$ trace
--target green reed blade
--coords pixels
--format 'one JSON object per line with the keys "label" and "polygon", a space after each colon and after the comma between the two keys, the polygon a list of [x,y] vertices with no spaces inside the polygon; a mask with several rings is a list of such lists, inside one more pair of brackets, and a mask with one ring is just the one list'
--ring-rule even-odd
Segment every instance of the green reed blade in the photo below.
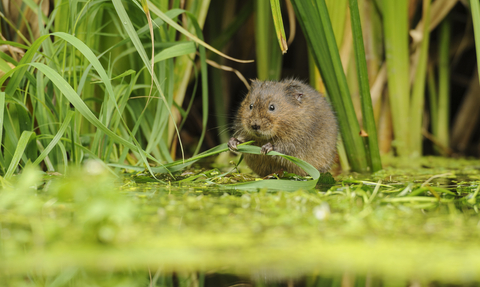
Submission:
{"label": "green reed blade", "polygon": [[119,115],[120,113],[118,106],[116,102],[116,97],[112,87],[110,79],[102,65],[90,48],[77,38],[73,36],[63,32],[56,32],[51,35],[59,37],[63,39],[75,47],[80,52],[84,55],[86,59],[90,62],[97,72],[105,85],[107,91],[109,96],[108,100],[110,104],[109,108],[105,113],[107,117],[106,122],[107,126],[110,121],[111,110],[116,109]]}
{"label": "green reed blade", "polygon": [[[0,143],[4,144],[2,139],[3,139],[4,119],[4,113],[6,104],[5,99],[5,92],[0,92],[0,127]],[[0,152],[0,169],[2,172],[2,174],[5,170],[5,163],[3,155],[3,152]]]}
{"label": "green reed blade", "polygon": [[31,138],[35,136],[35,133],[34,133],[30,131],[23,131],[19,139],[12,159],[6,172],[4,177],[8,180],[12,177],[14,172],[18,166],[19,163],[21,158],[24,153],[27,146],[30,141]]}
{"label": "green reed blade", "polygon": [[72,118],[74,114],[74,111],[68,111],[65,120],[60,127],[56,135],[55,136],[48,145],[41,153],[38,157],[33,164],[34,165],[38,165],[49,153],[59,141],[65,132],[69,125]]}
{"label": "green reed blade", "polygon": [[[171,104],[169,104],[164,94],[161,86],[159,82],[154,70],[153,71],[150,64],[150,60],[148,57],[141,41],[140,40],[126,11],[125,8],[120,0],[113,0],[113,3],[118,16],[122,22],[125,30],[129,36],[136,49],[149,73],[154,75],[151,78],[154,82],[157,89],[160,94],[161,98],[165,104],[166,109],[169,113],[161,116],[165,118],[169,116],[172,118],[174,127],[178,138],[180,138],[180,133],[174,119],[175,119],[170,108]],[[162,20],[170,24],[169,22],[173,22],[177,27],[179,25],[175,23],[166,15],[160,11],[154,6],[149,6],[151,12],[162,18]],[[179,140],[180,147],[183,155],[183,146],[181,140]]]}
{"label": "green reed blade", "polygon": [[437,130],[434,134],[440,144],[444,147],[448,147],[450,138],[449,132],[450,112],[450,81],[449,83],[450,75],[449,63],[451,24],[448,18],[441,23],[440,28],[439,60],[439,70],[438,74],[439,76],[438,83],[439,81],[438,98],[438,111]]}
{"label": "green reed blade", "polygon": [[[200,66],[201,73],[202,103],[202,131],[196,148],[194,152],[194,156],[198,153],[201,147],[206,134],[207,128],[207,124],[209,112],[209,97],[208,72],[206,60],[206,50],[204,46],[199,46]],[[202,31],[196,19],[192,19],[194,15],[191,15],[190,19],[196,31],[196,33],[200,40],[204,41]]]}
{"label": "green reed blade", "polygon": [[255,37],[256,53],[257,75],[258,79],[263,80],[279,80],[281,75],[282,57],[280,50],[276,44],[277,41],[275,37],[275,29],[272,19],[272,10],[268,1],[257,0],[255,3]]}
{"label": "green reed blade", "polygon": [[184,55],[186,55],[197,52],[196,51],[195,43],[191,42],[182,42],[173,46],[162,50],[162,51],[155,55],[154,60],[155,63],[168,59]]}
{"label": "green reed blade", "polygon": [[381,159],[379,151],[377,133],[371,98],[367,67],[365,55],[364,44],[357,0],[349,0],[352,30],[357,71],[358,82],[360,87],[360,97],[362,109],[363,121],[363,127],[368,135],[365,139],[366,147],[368,150],[370,166],[372,171],[375,172],[382,169]]}
{"label": "green reed blade", "polygon": [[343,41],[344,37],[345,28],[347,13],[348,12],[347,5],[348,0],[325,0],[328,10],[332,26],[336,40],[337,46],[340,47]]}
{"label": "green reed blade", "polygon": [[[82,116],[96,127],[104,131],[106,135],[110,136],[113,140],[126,146],[133,150],[138,150],[138,148],[133,144],[122,138],[102,124],[68,83],[55,71],[49,67],[41,63],[30,63],[29,65],[33,66],[39,70],[53,82],[61,91],[64,95],[70,102],[82,115]],[[19,66],[11,71],[22,68],[24,66]]]}
{"label": "green reed blade", "polygon": [[[28,66],[22,66],[22,69],[18,70],[12,77],[9,81],[7,86],[5,90],[6,95],[12,96],[15,91],[20,85],[21,80],[23,79],[26,72],[27,72]],[[18,64],[17,66],[31,62],[41,45],[44,40],[49,37],[49,35],[45,35],[38,38],[29,48]],[[1,83],[0,85],[1,87],[7,78],[7,73],[0,79]]]}
{"label": "green reed blade", "polygon": [[438,100],[437,87],[435,77],[435,71],[433,67],[434,66],[429,66],[428,71],[428,82],[429,104],[429,108],[431,123],[431,128],[433,132],[433,134],[436,134],[438,122]]}
{"label": "green reed blade", "polygon": [[[318,170],[308,163],[292,156],[289,156],[273,151],[267,154],[270,156],[280,156],[294,163],[308,173],[312,178],[305,181],[279,180],[262,180],[233,184],[226,184],[220,186],[227,188],[246,190],[252,190],[262,188],[266,188],[274,190],[295,191],[301,189],[309,190],[315,188],[317,182],[320,177],[320,174]],[[209,157],[220,153],[229,151],[227,143],[223,143],[194,157],[188,159],[176,161],[157,168],[152,168],[153,171],[157,173],[164,173],[168,171],[173,172],[184,168],[203,158]],[[261,148],[257,146],[247,145],[251,142],[238,145],[238,151],[243,153],[258,154],[259,156]],[[117,164],[111,164],[108,166],[118,167],[140,171],[145,169],[140,167],[136,167]]]}
{"label": "green reed blade", "polygon": [[353,170],[360,172],[364,172],[368,171],[368,165],[363,140],[360,136],[360,127],[358,123],[340,58],[334,34],[331,25],[327,8],[324,0],[313,1],[295,0],[292,3],[299,21],[315,60],[326,86],[329,97],[337,115],[340,130],[348,157]]}
{"label": "green reed blade", "polygon": [[282,51],[282,55],[286,53],[288,49],[286,37],[283,22],[281,11],[281,8],[279,0],[270,0],[271,9],[272,13],[275,30],[279,45],[280,49]]}
{"label": "green reed blade", "polygon": [[429,44],[430,9],[430,0],[423,0],[423,21],[424,25],[423,32],[423,36],[420,48],[420,55],[418,61],[412,93],[410,111],[411,109],[409,127],[410,143],[412,154],[419,156],[423,155],[422,146],[423,139],[422,132],[424,111],[425,89]]}
{"label": "green reed blade", "polygon": [[408,0],[382,0],[382,5],[384,29],[385,48],[388,78],[388,86],[393,126],[395,137],[395,145],[396,151],[399,156],[405,156],[409,155],[410,151],[408,144],[409,131],[408,130],[409,106],[410,89],[409,76],[409,67],[408,24]]}
{"label": "green reed blade", "polygon": [[[480,59],[480,6],[479,1],[474,0],[470,0],[470,7],[472,15],[473,24],[474,30],[475,43],[477,59]],[[480,61],[477,60],[477,68],[479,72],[478,74],[480,79]]]}
{"label": "green reed blade", "polygon": [[[164,21],[181,33],[195,42],[200,45],[201,45],[215,53],[216,53],[230,60],[235,61],[241,63],[250,63],[254,60],[240,60],[229,56],[221,52],[214,48],[210,45],[201,40],[196,36],[192,34],[184,28],[178,24],[170,18],[164,13],[149,1],[149,7],[151,12],[159,17]],[[115,4],[117,0],[113,0]]]}

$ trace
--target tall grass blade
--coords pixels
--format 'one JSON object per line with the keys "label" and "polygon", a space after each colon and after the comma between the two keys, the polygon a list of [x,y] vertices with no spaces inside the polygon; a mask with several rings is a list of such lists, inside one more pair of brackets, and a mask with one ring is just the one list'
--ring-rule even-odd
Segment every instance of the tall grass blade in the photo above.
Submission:
{"label": "tall grass blade", "polygon": [[[230,60],[235,61],[241,63],[250,63],[254,60],[242,60],[231,57],[221,52],[210,45],[201,40],[196,36],[192,34],[171,19],[164,13],[153,4],[149,0],[149,7],[151,12],[155,14],[168,24],[184,35],[192,40],[198,44],[201,45],[215,53],[216,53]],[[113,0],[114,3],[119,1]]]}
{"label": "tall grass blade", "polygon": [[5,179],[8,180],[13,176],[13,174],[17,168],[21,158],[24,153],[26,148],[29,143],[31,138],[35,135],[33,132],[29,131],[23,131],[18,141],[13,157],[5,174]]}
{"label": "tall grass blade", "polygon": [[[0,137],[0,142],[3,143],[3,138],[4,120],[4,113],[6,104],[5,99],[5,92],[0,92]],[[2,175],[5,171],[5,161],[3,156],[3,152],[0,152],[0,170],[2,171]]]}
{"label": "tall grass blade", "polygon": [[283,22],[281,11],[281,8],[279,0],[270,0],[274,25],[277,37],[282,54],[284,54],[287,52],[288,48]]}
{"label": "tall grass blade", "polygon": [[[156,87],[159,92],[167,110],[169,115],[172,119],[175,130],[177,134],[178,138],[180,138],[180,134],[177,126],[175,122],[175,117],[174,117],[170,108],[171,104],[167,100],[158,79],[155,75],[155,71],[151,68],[150,62],[142,43],[139,38],[133,26],[123,5],[121,0],[113,0],[113,4],[120,19],[123,24],[125,29],[141,58],[145,66],[151,75]],[[161,14],[165,19],[161,18],[166,22],[173,22],[176,26],[179,26],[175,23],[163,13],[154,6],[149,6],[152,12],[156,14]],[[182,153],[182,159],[184,153],[183,146],[180,140],[179,142]],[[169,21],[165,21],[166,18]],[[143,115],[143,112],[140,114]]]}
{"label": "tall grass blade", "polygon": [[436,133],[438,129],[438,98],[437,87],[435,79],[435,70],[432,64],[428,69],[428,75],[427,79],[428,83],[429,101],[429,107],[431,122],[431,127],[433,134],[437,134]]}
{"label": "tall grass blade", "polygon": [[449,146],[449,142],[450,102],[450,85],[449,81],[450,71],[449,64],[450,42],[451,24],[448,18],[440,24],[439,64],[439,70],[438,109],[438,113],[437,130],[434,134],[437,139],[439,144],[442,145],[441,150]]}
{"label": "tall grass blade", "polygon": [[108,100],[111,104],[107,106],[111,109],[106,111],[106,124],[110,123],[111,114],[111,110],[115,108],[120,116],[121,114],[119,108],[116,101],[116,96],[113,90],[110,79],[102,65],[90,48],[81,41],[73,36],[69,34],[62,32],[58,32],[51,34],[63,39],[72,45],[80,51],[96,70],[105,86],[109,96]]}
{"label": "tall grass blade", "polygon": [[368,135],[365,137],[366,147],[368,151],[370,166],[371,170],[375,172],[382,169],[381,159],[380,156],[378,142],[376,125],[373,110],[369,83],[367,66],[361,25],[360,21],[360,17],[357,0],[349,0],[352,29],[358,80],[360,91],[360,97],[362,109],[363,121],[363,127]]}
{"label": "tall grass blade", "polygon": [[181,42],[171,47],[165,49],[160,52],[156,55],[155,54],[154,61],[155,63],[179,56],[191,54],[196,52],[195,44],[192,42]]}
{"label": "tall grass blade", "polygon": [[276,44],[275,33],[272,18],[272,9],[267,1],[259,0],[255,0],[255,37],[256,53],[257,77],[261,80],[279,80],[281,75],[282,57],[280,50]]}
{"label": "tall grass blade", "polygon": [[[22,68],[13,75],[8,84],[5,90],[6,95],[12,96],[15,91],[20,85],[20,83],[24,77],[25,73],[27,72],[28,66],[22,66]],[[29,47],[27,51],[18,64],[18,66],[27,63],[31,62],[41,45],[44,40],[49,37],[49,35],[45,35],[40,37]],[[4,79],[0,85],[2,85],[5,80]],[[1,77],[6,79],[5,76]]]}
{"label": "tall grass blade", "polygon": [[409,137],[408,128],[410,87],[409,78],[409,57],[408,34],[408,0],[382,0],[382,4],[383,11],[384,33],[389,95],[395,139],[395,145],[396,151],[399,156],[405,156],[409,155],[408,138]]}
{"label": "tall grass blade", "polygon": [[348,10],[347,6],[348,0],[325,0],[328,10],[333,30],[336,40],[337,46],[340,48],[344,39],[345,26],[347,21],[346,20]]}
{"label": "tall grass blade", "polygon": [[477,60],[477,66],[479,78],[480,80],[480,27],[480,6],[479,1],[474,0],[470,0],[470,7],[472,15],[473,24],[474,30],[475,43]]}
{"label": "tall grass blade", "polygon": [[[41,63],[30,63],[29,65],[33,66],[39,70],[52,81],[55,85],[63,94],[82,116],[96,127],[103,131],[115,141],[126,146],[131,149],[135,151],[139,151],[139,149],[132,143],[122,138],[112,131],[102,123],[99,120],[86,105],[84,102],[67,82],[55,71],[51,68]],[[19,65],[18,67],[12,70],[13,71],[17,69],[23,68],[23,65]]]}
{"label": "tall grass blade", "polygon": [[33,164],[33,165],[37,165],[42,161],[45,159],[45,158],[55,146],[59,141],[65,132],[69,125],[72,118],[73,118],[74,112],[75,111],[68,111],[65,120],[60,127],[57,133],[45,149],[41,153],[38,157]]}
{"label": "tall grass blade", "polygon": [[430,0],[423,0],[423,24],[424,22],[421,44],[419,53],[420,53],[414,80],[413,87],[410,110],[411,110],[409,129],[410,131],[410,142],[412,154],[418,157],[422,155],[422,139],[423,141],[422,131],[424,110],[425,90],[426,77],[428,57],[429,43],[430,4]]}
{"label": "tall grass blade", "polygon": [[341,133],[349,161],[354,171],[363,172],[368,171],[368,166],[364,144],[360,134],[360,127],[356,117],[349,90],[331,25],[326,5],[324,0],[311,1],[294,0],[292,3],[303,31],[306,36],[308,45],[311,50],[318,68],[324,81],[332,104],[336,112],[339,123]]}

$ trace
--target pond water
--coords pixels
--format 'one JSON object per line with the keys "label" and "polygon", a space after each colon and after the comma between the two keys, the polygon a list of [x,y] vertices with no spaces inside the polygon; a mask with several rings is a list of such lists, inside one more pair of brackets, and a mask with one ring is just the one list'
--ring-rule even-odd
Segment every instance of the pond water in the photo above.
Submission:
{"label": "pond water", "polygon": [[[26,170],[11,183],[4,183],[0,196],[0,279],[8,286],[249,286],[415,286],[451,284],[477,284],[480,280],[480,218],[478,212],[480,173],[480,160],[447,160],[433,157],[420,159],[416,164],[388,163],[389,167],[372,175],[340,174],[335,176],[336,183],[319,185],[314,190],[276,191],[265,189],[249,191],[227,189],[223,186],[207,184],[219,171],[193,171],[183,176],[178,173],[176,179],[195,178],[181,183],[164,178],[162,184],[140,173],[114,177],[106,171],[73,170],[66,176],[43,174],[34,170]],[[233,174],[237,179],[248,175]]]}

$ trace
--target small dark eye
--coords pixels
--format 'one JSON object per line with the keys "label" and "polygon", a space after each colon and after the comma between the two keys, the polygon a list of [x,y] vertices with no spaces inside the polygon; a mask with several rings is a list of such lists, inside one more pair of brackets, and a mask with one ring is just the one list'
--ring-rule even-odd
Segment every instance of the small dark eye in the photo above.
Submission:
{"label": "small dark eye", "polygon": [[252,104],[249,106],[250,110],[254,109],[253,108],[253,104]]}
{"label": "small dark eye", "polygon": [[274,111],[275,110],[275,106],[273,104],[269,106],[269,109],[270,111]]}

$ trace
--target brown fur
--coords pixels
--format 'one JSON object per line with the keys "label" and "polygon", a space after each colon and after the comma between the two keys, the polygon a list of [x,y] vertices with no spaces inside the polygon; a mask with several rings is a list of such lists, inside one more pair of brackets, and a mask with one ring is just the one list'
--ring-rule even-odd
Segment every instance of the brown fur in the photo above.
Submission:
{"label": "brown fur", "polygon": [[[294,79],[287,79],[279,82],[254,80],[250,90],[239,109],[234,124],[234,134],[229,143],[230,149],[236,149],[236,143],[254,140],[256,145],[263,147],[263,151],[269,152],[269,143],[273,145],[273,150],[302,159],[310,163],[321,172],[327,172],[332,164],[336,155],[337,125],[335,116],[329,104],[324,97],[308,85]],[[244,154],[245,160],[249,167],[261,177],[278,171],[282,169],[300,175],[307,175],[304,171],[289,161],[279,156]],[[273,112],[268,108],[274,104]],[[249,109],[252,103],[254,108]]]}

